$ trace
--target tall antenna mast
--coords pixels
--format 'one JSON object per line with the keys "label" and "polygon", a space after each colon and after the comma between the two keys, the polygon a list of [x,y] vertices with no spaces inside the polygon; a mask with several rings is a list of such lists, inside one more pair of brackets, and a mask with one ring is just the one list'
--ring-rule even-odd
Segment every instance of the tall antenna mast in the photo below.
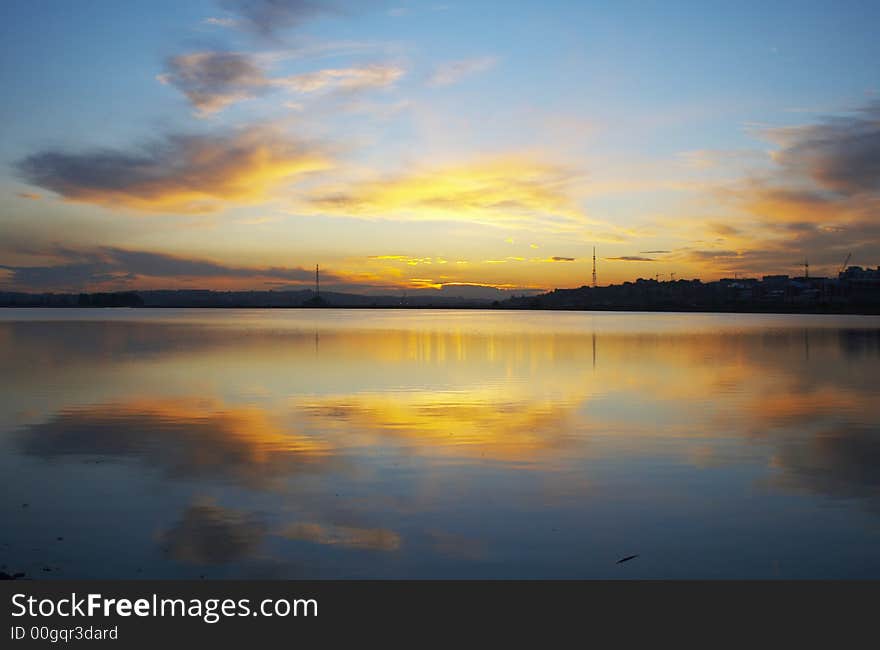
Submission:
{"label": "tall antenna mast", "polygon": [[805,274],[804,276],[806,280],[807,279],[809,278],[809,264],[807,259],[805,258],[804,264]]}
{"label": "tall antenna mast", "polygon": [[596,249],[594,245],[593,248],[592,271],[592,286],[594,289],[597,285],[597,280],[596,257]]}
{"label": "tall antenna mast", "polygon": [[319,294],[319,266],[320,265],[316,264],[315,277],[315,293],[317,297]]}

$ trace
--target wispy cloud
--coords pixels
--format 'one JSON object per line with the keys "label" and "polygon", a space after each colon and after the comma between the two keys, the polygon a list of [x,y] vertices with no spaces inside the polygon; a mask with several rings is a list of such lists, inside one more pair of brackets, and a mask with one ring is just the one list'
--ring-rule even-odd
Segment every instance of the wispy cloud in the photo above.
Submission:
{"label": "wispy cloud", "polygon": [[340,3],[324,2],[320,0],[218,0],[219,7],[237,16],[236,25],[242,29],[266,38],[276,38],[281,31],[293,28],[321,15],[334,12]]}
{"label": "wispy cloud", "polygon": [[214,26],[225,27],[234,27],[237,23],[235,19],[227,17],[209,17],[201,21],[205,24]]}
{"label": "wispy cloud", "polygon": [[[374,256],[369,256],[367,260],[404,263],[411,266],[423,264],[432,264],[436,261],[431,257],[418,257],[403,255],[376,255]],[[447,263],[443,259],[441,263]]]}
{"label": "wispy cloud", "polygon": [[400,66],[393,64],[373,64],[343,68],[324,69],[290,76],[269,76],[262,64],[260,57],[243,53],[208,51],[175,56],[166,61],[165,72],[156,78],[161,82],[174,87],[183,93],[201,116],[207,116],[235,103],[257,97],[273,89],[286,89],[301,93],[331,90],[355,91],[392,86],[406,71]]}
{"label": "wispy cloud", "polygon": [[657,260],[654,258],[639,256],[620,256],[616,257],[607,257],[603,259],[611,261],[640,262],[655,261]]}
{"label": "wispy cloud", "polygon": [[485,72],[493,68],[498,62],[498,58],[493,56],[480,57],[449,62],[438,65],[431,74],[428,79],[427,84],[434,86],[441,86],[455,84],[469,76]]}
{"label": "wispy cloud", "polygon": [[370,88],[380,88],[390,86],[400,78],[406,71],[398,65],[388,64],[375,64],[341,69],[326,69],[271,80],[274,85],[291,88],[302,93],[309,93],[326,89],[359,90]]}
{"label": "wispy cloud", "polygon": [[522,157],[505,157],[445,167],[415,170],[379,179],[342,185],[319,187],[301,208],[319,214],[412,220],[463,221],[501,225],[541,227],[553,230],[568,230],[586,220],[569,196],[569,187],[578,176],[572,169]]}
{"label": "wispy cloud", "polygon": [[230,204],[253,204],[268,200],[270,192],[282,184],[304,174],[328,168],[331,164],[328,156],[316,146],[292,138],[272,128],[250,128],[227,135],[168,135],[149,144],[129,151],[101,150],[78,152],[47,150],[29,156],[15,164],[19,174],[29,183],[57,193],[71,201],[151,212],[176,213],[205,213],[217,211]]}

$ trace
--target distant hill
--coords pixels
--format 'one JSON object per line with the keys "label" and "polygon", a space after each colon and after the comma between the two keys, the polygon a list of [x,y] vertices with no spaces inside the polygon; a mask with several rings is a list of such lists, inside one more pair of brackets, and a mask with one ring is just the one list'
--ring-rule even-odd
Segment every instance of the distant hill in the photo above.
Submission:
{"label": "distant hill", "polygon": [[102,293],[46,293],[0,292],[0,306],[14,307],[187,307],[233,308],[238,307],[270,307],[274,308],[319,306],[326,307],[444,307],[454,308],[487,307],[499,299],[503,299],[511,295],[500,292],[483,298],[471,287],[461,287],[462,291],[456,293],[433,290],[415,292],[404,295],[369,295],[322,291],[318,301],[314,290],[246,291],[177,290],[155,290]]}

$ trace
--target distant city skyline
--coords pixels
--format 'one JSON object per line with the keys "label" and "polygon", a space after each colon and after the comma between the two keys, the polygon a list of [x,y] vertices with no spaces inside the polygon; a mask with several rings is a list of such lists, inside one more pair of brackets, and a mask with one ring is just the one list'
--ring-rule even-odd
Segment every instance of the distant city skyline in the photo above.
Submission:
{"label": "distant city skyline", "polygon": [[738,275],[801,274],[807,260],[811,275],[835,277],[842,264],[876,267],[880,259],[880,45],[876,37],[880,5],[868,2],[723,3],[673,2],[373,2],[274,0],[203,0],[138,3],[10,0],[2,6],[0,77],[7,92],[0,113],[0,291],[73,292],[195,288],[230,290],[311,289],[320,263],[322,292],[389,293],[462,286],[534,291],[592,285],[594,246],[599,286],[655,276],[711,280]]}

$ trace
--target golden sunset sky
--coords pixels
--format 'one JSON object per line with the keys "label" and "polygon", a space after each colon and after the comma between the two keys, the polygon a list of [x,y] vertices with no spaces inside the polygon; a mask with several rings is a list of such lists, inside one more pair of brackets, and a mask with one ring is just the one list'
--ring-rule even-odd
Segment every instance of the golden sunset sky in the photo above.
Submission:
{"label": "golden sunset sky", "polygon": [[10,0],[0,7],[0,76],[5,90],[0,115],[0,289],[51,291],[165,288],[278,289],[310,286],[317,262],[327,289],[380,293],[472,283],[516,290],[582,286],[590,281],[593,245],[597,248],[600,285],[645,277],[702,278],[801,272],[806,257],[813,275],[834,275],[848,253],[863,267],[880,264],[880,38],[880,5],[875,2],[360,2],[308,0],[158,0],[136,3],[102,0],[29,2]]}

